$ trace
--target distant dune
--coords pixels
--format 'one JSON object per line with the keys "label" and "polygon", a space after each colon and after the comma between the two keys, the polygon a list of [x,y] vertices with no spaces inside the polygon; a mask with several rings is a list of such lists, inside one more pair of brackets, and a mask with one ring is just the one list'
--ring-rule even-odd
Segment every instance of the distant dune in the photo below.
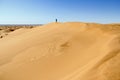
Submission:
{"label": "distant dune", "polygon": [[36,27],[31,29],[27,29],[23,28],[15,30],[15,31],[10,33],[4,38],[0,39],[0,80],[120,80],[120,24],[104,24],[88,23],[72,22],[68,22],[66,23],[52,23],[45,25],[41,27]]}
{"label": "distant dune", "polygon": [[35,27],[39,25],[0,25],[0,38],[2,38],[6,36],[10,33],[17,30],[22,28],[26,29],[30,29]]}

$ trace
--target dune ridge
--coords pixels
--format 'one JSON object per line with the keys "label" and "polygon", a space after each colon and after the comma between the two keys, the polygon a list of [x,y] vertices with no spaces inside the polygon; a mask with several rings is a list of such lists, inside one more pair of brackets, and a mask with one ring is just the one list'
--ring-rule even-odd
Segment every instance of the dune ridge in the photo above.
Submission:
{"label": "dune ridge", "polygon": [[103,24],[89,23],[71,22],[67,22],[65,23],[51,23],[40,27],[36,27],[28,30],[29,29],[23,29],[14,31],[14,32],[2,39],[0,39],[0,80],[120,80],[120,60],[119,62],[120,54],[120,25],[118,24]]}

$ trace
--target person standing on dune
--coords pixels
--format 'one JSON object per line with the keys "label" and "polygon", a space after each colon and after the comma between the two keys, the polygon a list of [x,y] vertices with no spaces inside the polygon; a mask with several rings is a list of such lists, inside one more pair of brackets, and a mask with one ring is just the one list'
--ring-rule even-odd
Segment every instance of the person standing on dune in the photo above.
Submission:
{"label": "person standing on dune", "polygon": [[56,24],[58,21],[56,18],[55,20]]}

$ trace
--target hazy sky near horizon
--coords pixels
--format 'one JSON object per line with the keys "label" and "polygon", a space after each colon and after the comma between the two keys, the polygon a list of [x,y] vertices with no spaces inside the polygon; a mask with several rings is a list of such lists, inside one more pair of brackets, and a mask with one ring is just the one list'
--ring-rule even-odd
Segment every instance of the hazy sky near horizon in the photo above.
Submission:
{"label": "hazy sky near horizon", "polygon": [[106,23],[120,23],[120,0],[0,0],[0,24],[42,24],[51,22],[55,21],[56,17],[60,22],[71,22],[75,21],[82,22],[89,22]]}

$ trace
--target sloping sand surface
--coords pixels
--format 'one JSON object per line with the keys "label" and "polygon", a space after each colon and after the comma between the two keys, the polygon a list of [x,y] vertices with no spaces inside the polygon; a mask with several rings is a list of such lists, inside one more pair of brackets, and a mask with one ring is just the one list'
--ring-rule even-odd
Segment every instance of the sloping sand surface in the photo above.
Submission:
{"label": "sloping sand surface", "polygon": [[91,23],[67,22],[68,23],[52,23],[39,27],[27,30],[23,29],[17,30],[6,37],[2,39],[0,39],[0,80],[120,80],[120,25],[118,24],[113,24],[115,25],[109,24],[110,25],[104,24],[106,25]]}

